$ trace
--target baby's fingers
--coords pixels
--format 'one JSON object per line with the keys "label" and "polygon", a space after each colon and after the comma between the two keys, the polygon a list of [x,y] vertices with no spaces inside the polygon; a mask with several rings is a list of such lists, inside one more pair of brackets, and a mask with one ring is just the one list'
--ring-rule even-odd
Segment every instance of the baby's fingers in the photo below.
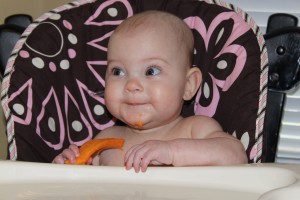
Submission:
{"label": "baby's fingers", "polygon": [[140,145],[131,150],[129,154],[129,155],[126,161],[126,169],[131,169],[131,167],[133,167],[136,173],[140,171],[145,172],[150,162],[150,161],[147,157],[148,148],[146,148],[142,145]]}
{"label": "baby's fingers", "polygon": [[125,166],[127,170],[131,169],[133,161],[133,157],[135,150],[138,146],[139,145],[135,145],[131,147],[126,153],[124,157],[124,160]]}
{"label": "baby's fingers", "polygon": [[70,150],[73,151],[73,152],[77,158],[80,154],[79,149],[79,147],[73,144],[72,143],[69,147]]}
{"label": "baby's fingers", "polygon": [[[140,145],[136,145],[132,147],[126,152],[125,157],[125,166],[127,170],[130,170],[133,166],[135,158],[136,151],[137,152],[141,147]],[[136,168],[135,171],[137,172]]]}
{"label": "baby's fingers", "polygon": [[70,146],[69,148],[64,150],[61,154],[64,159],[64,161],[67,160],[69,160],[71,164],[74,164],[76,160],[76,158],[79,154],[79,150],[76,154],[76,150],[74,149],[75,148]]}
{"label": "baby's fingers", "polygon": [[[70,148],[63,150],[63,152],[55,157],[53,161],[51,162],[53,163],[60,164],[64,164],[65,160],[68,159],[71,161],[71,164],[73,159],[73,163],[76,157],[75,153],[74,152],[74,150],[73,150]],[[76,152],[76,149],[75,151]]]}
{"label": "baby's fingers", "polygon": [[93,161],[93,159],[94,158],[90,157],[87,162],[86,165],[92,165]]}
{"label": "baby's fingers", "polygon": [[52,163],[59,164],[64,164],[64,160],[65,160],[63,156],[61,154],[57,155],[53,160]]}

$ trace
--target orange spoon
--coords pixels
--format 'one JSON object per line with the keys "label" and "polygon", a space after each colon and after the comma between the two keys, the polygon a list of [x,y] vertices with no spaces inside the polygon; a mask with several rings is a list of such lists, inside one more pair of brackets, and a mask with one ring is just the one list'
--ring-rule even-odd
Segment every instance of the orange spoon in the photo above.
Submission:
{"label": "orange spoon", "polygon": [[[81,165],[85,165],[89,159],[91,157],[97,152],[102,151],[106,149],[115,148],[122,148],[124,143],[124,139],[112,138],[108,138],[106,139],[94,139],[87,142],[80,147],[79,150],[80,155],[76,158],[76,160],[74,164]],[[71,164],[69,160],[67,160],[66,159],[65,164]]]}

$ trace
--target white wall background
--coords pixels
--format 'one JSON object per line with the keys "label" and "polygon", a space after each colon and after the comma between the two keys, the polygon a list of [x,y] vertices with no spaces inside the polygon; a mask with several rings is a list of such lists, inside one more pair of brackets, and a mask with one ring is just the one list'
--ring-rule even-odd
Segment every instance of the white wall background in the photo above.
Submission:
{"label": "white wall background", "polygon": [[2,24],[5,18],[6,17],[13,14],[24,13],[32,15],[34,19],[38,17],[44,13],[66,3],[73,1],[74,0],[0,0],[0,24]]}
{"label": "white wall background", "polygon": [[[283,116],[281,126],[279,142],[276,159],[276,162],[283,163],[300,163],[300,89],[288,94],[284,108]],[[263,33],[265,33],[266,29],[267,21],[269,16],[274,13],[286,13],[291,14],[297,17],[299,21],[298,26],[300,22],[300,0],[225,0],[226,2],[231,3],[239,7],[248,13],[256,22],[260,26]]]}

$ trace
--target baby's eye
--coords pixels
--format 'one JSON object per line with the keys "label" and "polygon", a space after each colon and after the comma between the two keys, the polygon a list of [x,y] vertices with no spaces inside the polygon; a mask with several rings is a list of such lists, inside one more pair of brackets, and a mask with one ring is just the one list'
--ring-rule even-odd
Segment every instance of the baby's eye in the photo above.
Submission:
{"label": "baby's eye", "polygon": [[119,68],[116,67],[112,69],[112,74],[115,76],[124,76],[125,74],[123,70]]}
{"label": "baby's eye", "polygon": [[146,72],[146,76],[153,76],[157,75],[162,71],[158,68],[153,66],[151,67],[149,67]]}

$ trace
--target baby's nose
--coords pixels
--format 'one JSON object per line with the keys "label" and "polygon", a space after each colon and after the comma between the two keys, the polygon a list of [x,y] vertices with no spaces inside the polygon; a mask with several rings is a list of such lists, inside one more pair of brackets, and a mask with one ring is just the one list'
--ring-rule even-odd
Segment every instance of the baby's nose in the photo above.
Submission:
{"label": "baby's nose", "polygon": [[142,81],[136,78],[132,78],[128,80],[126,84],[125,88],[127,92],[139,92],[143,91],[143,88]]}

